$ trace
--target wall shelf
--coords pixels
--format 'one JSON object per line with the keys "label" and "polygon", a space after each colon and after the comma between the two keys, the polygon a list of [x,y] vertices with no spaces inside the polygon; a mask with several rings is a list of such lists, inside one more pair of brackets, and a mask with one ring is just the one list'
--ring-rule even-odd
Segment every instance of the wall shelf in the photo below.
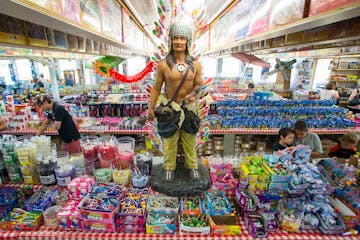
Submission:
{"label": "wall shelf", "polygon": [[332,71],[360,71],[360,69],[332,69]]}
{"label": "wall shelf", "polygon": [[[0,13],[17,18],[37,24],[53,29],[54,29],[77,36],[83,37],[97,41],[101,43],[109,44],[113,46],[126,49],[130,51],[135,54],[146,56],[150,56],[151,54],[135,48],[119,41],[119,40],[101,33],[88,27],[81,25],[42,7],[40,7],[30,1],[22,0],[9,0],[5,1],[1,1],[0,8]],[[33,46],[29,46],[30,49]]]}
{"label": "wall shelf", "polygon": [[[238,128],[234,129],[211,129],[210,133],[214,135],[238,134],[265,135],[277,135],[279,130],[280,129],[255,129]],[[147,134],[151,131],[147,129],[133,130],[106,130],[100,131],[93,130],[81,129],[78,131],[82,134],[95,135],[107,134],[122,135],[138,135]],[[349,129],[311,129],[308,131],[322,135],[335,134],[344,134],[350,132],[360,133],[360,128],[351,128]],[[38,131],[34,129],[27,129],[21,131],[9,130],[5,130],[1,132],[0,131],[0,135],[8,134],[13,135],[35,135]],[[58,135],[58,132],[53,130],[43,132],[45,135],[56,136]]]}
{"label": "wall shelf", "polygon": [[293,33],[302,31],[330,24],[360,16],[360,2],[357,2],[342,8],[326,12],[313,16],[302,19],[295,22],[290,23],[277,27],[271,29],[265,32],[252,36],[246,37],[229,44],[206,51],[203,55],[210,55],[214,53],[218,52],[222,50],[230,50],[239,46],[248,44],[259,41],[273,38],[286,35]]}

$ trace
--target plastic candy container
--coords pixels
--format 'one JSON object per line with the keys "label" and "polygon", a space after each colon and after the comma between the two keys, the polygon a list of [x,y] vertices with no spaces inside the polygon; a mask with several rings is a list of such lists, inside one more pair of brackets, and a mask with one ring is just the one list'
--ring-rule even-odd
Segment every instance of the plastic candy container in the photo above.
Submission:
{"label": "plastic candy container", "polygon": [[69,164],[58,164],[55,169],[55,173],[58,185],[62,187],[67,187],[68,183],[74,178],[75,174],[75,170],[73,166]]}
{"label": "plastic candy container", "polygon": [[57,214],[60,210],[62,207],[63,206],[55,205],[46,209],[43,213],[44,222],[46,226],[52,228],[56,229],[58,226]]}
{"label": "plastic candy container", "polygon": [[99,147],[100,165],[103,168],[108,168],[112,166],[114,160],[117,159],[118,154],[117,149],[117,142],[115,138],[113,137],[103,137],[99,139],[100,143]]}
{"label": "plastic candy container", "polygon": [[149,169],[148,165],[144,164],[140,164],[138,165],[133,167],[131,177],[133,187],[138,188],[142,188],[146,187],[148,182],[149,176]]}
{"label": "plastic candy container", "polygon": [[99,150],[99,147],[98,138],[94,136],[87,136],[83,138],[82,138],[80,144],[81,142],[81,147],[84,158],[84,165],[86,174],[91,175],[93,175],[93,172],[94,168],[99,168],[100,166],[100,162],[98,154]]}
{"label": "plastic candy container", "polygon": [[12,182],[21,182],[24,180],[23,179],[18,158],[15,151],[15,146],[14,142],[9,141],[11,142],[5,142],[2,150],[3,152],[3,156],[4,162],[8,172],[9,177]]}
{"label": "plastic candy container", "polygon": [[129,165],[133,165],[134,161],[134,155],[135,139],[131,137],[120,137],[122,138],[118,138],[118,149],[119,159],[118,157],[119,162],[117,168],[120,169],[124,169],[129,168]]}
{"label": "plastic candy container", "polygon": [[40,182],[39,178],[39,174],[37,169],[36,158],[36,150],[35,145],[30,142],[28,143],[19,143],[19,145],[16,150],[17,150],[17,154],[21,167],[22,175],[23,173],[24,182],[30,184],[35,184]]}
{"label": "plastic candy container", "polygon": [[112,169],[110,168],[101,168],[99,169],[95,169],[94,173],[95,179],[98,182],[111,182],[112,178]]}
{"label": "plastic candy container", "polygon": [[304,207],[305,197],[303,196],[304,197],[294,198],[288,198],[282,199],[282,200],[278,209],[277,216],[280,223],[280,224],[284,230],[291,232],[297,232],[300,228],[301,223],[304,215]]}
{"label": "plastic candy container", "polygon": [[124,185],[126,185],[126,186],[130,184],[130,179],[131,173],[130,169],[125,169],[121,170],[113,169],[113,182],[116,183]]}
{"label": "plastic candy container", "polygon": [[40,181],[43,185],[47,186],[56,184],[56,178],[54,169],[55,165],[52,161],[52,159],[49,155],[48,157],[42,158],[40,156],[39,163],[39,171]]}

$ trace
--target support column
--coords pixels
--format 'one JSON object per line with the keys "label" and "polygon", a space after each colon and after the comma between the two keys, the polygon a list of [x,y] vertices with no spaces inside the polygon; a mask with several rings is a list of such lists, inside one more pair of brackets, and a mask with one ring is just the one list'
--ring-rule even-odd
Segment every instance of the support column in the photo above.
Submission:
{"label": "support column", "polygon": [[[57,76],[56,71],[56,67],[49,67],[50,79],[51,87],[53,95],[53,97],[54,101],[59,102],[60,100],[59,92],[58,87]],[[54,58],[54,60],[52,60],[53,66],[57,66],[57,62]]]}

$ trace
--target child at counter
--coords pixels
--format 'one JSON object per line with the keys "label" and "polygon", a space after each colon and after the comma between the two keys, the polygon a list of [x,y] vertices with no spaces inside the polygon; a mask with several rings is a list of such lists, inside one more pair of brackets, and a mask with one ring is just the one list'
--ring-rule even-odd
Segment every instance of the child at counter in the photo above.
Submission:
{"label": "child at counter", "polygon": [[293,142],[294,140],[295,134],[294,130],[290,128],[284,127],[279,130],[279,135],[280,139],[279,142],[275,143],[275,144],[273,147],[273,152],[279,151],[280,150],[284,150],[285,148],[293,146]]}
{"label": "child at counter", "polygon": [[355,147],[358,141],[358,136],[354,133],[348,133],[344,135],[343,135],[340,140],[340,143],[332,147],[328,155],[330,157],[334,157],[348,159],[354,155],[356,154],[356,147]]}

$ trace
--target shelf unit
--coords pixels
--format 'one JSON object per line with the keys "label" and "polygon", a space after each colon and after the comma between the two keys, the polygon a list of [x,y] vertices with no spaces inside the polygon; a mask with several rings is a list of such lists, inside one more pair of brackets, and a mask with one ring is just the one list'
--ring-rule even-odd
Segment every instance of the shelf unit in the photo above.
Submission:
{"label": "shelf unit", "polygon": [[[7,1],[1,1],[0,13],[20,19],[53,29],[55,29],[72,35],[79,36],[113,46],[125,50],[123,51],[143,56],[149,56],[152,54],[143,50],[122,42],[118,39],[104,34],[95,29],[91,28],[91,26],[80,25],[80,24],[54,12],[50,10],[45,8],[26,0],[11,0]],[[25,46],[19,45],[25,47],[31,48],[34,46]],[[57,49],[57,51],[62,51],[61,49]],[[11,44],[11,46],[17,46],[12,44]],[[127,55],[125,54],[119,54],[122,55]]]}
{"label": "shelf unit", "polygon": [[[340,95],[340,99],[339,104],[341,106],[346,106],[348,102],[348,99],[351,93],[351,90],[357,87],[359,81],[360,71],[359,66],[360,68],[360,58],[353,57],[345,58],[340,58],[338,57],[333,59],[332,63],[332,67],[329,78],[329,82],[333,82],[337,84],[338,91]],[[357,62],[358,64],[357,68],[351,69],[353,68],[348,68],[349,62]],[[349,79],[349,75],[356,76],[356,80],[354,77],[350,78]],[[341,65],[347,65],[347,67],[341,67]]]}
{"label": "shelf unit", "polygon": [[[242,134],[245,135],[278,135],[279,129],[254,129],[238,128],[236,129],[211,129],[210,132],[213,135]],[[139,135],[151,133],[149,129],[131,130],[100,130],[96,131],[96,130],[81,129],[78,131],[82,134],[87,134],[91,135],[92,134],[99,135],[103,134],[126,135]],[[344,134],[350,132],[360,133],[360,128],[356,128],[342,129],[311,129],[308,131],[316,133],[320,135],[337,134]],[[14,135],[35,135],[38,131],[34,129],[26,129],[21,131],[9,130],[0,131],[0,135],[7,135],[5,134]],[[49,130],[44,132],[45,135],[53,136],[57,136],[58,132],[54,130]]]}

